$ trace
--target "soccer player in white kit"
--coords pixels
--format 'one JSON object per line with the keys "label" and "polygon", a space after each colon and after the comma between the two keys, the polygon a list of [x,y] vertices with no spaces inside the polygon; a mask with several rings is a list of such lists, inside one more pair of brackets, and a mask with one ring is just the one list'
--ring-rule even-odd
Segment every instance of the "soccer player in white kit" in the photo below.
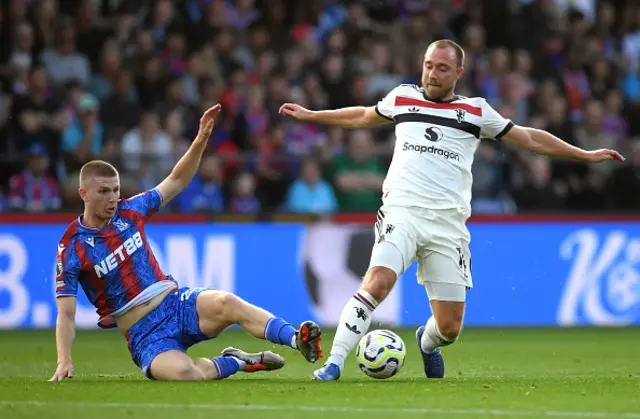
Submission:
{"label": "soccer player in white kit", "polygon": [[418,261],[418,282],[426,287],[433,315],[415,332],[428,378],[444,378],[444,362],[439,348],[456,342],[462,328],[466,293],[473,286],[471,273],[470,236],[465,222],[471,214],[472,162],[481,138],[503,141],[539,154],[590,162],[625,159],[616,151],[604,149],[588,151],[573,146],[545,131],[516,125],[504,118],[481,97],[468,98],[454,95],[455,84],[463,73],[464,50],[451,40],[439,40],[430,44],[425,53],[421,82],[423,86],[401,85],[395,88],[375,106],[322,111],[310,111],[296,104],[284,104],[279,112],[298,120],[353,128],[372,127],[386,123],[394,123],[396,138],[393,158],[383,185],[382,202],[375,228],[376,237],[369,268],[359,289],[347,303],[342,312],[330,356],[324,366],[314,372],[314,378],[327,381],[340,378],[345,359],[369,328],[372,313],[390,292],[397,279],[414,261]]}

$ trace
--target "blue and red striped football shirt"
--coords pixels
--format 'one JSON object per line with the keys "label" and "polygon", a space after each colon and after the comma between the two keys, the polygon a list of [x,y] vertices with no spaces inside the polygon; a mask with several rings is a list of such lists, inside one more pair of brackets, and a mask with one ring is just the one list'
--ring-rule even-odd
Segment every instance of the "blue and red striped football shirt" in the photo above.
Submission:
{"label": "blue and red striped football shirt", "polygon": [[103,229],[84,227],[80,217],[69,225],[58,246],[58,252],[56,278],[56,296],[76,296],[79,283],[91,303],[95,306],[100,317],[98,325],[103,328],[115,327],[114,317],[123,314],[130,309],[147,301],[166,290],[178,286],[173,279],[163,273],[157,262],[147,241],[143,225],[161,206],[162,196],[155,188],[128,199],[123,199],[119,201],[115,215]]}

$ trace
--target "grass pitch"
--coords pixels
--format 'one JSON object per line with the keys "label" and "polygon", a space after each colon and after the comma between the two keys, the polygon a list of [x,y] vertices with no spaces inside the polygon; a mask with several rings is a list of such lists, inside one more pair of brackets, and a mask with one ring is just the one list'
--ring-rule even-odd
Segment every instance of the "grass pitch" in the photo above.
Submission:
{"label": "grass pitch", "polygon": [[[73,354],[76,378],[60,383],[47,383],[56,368],[54,331],[22,331],[0,332],[0,418],[148,418],[262,418],[482,418],[640,418],[640,329],[481,329],[467,328],[459,342],[443,350],[446,363],[446,379],[426,380],[412,330],[396,329],[408,346],[407,362],[401,372],[390,380],[372,380],[358,370],[353,355],[348,360],[345,373],[339,382],[315,382],[310,379],[316,365],[308,364],[296,352],[251,337],[237,329],[227,331],[220,338],[194,346],[189,353],[195,356],[214,356],[227,346],[233,345],[249,351],[273,350],[284,355],[288,363],[282,370],[269,373],[239,374],[222,381],[191,383],[168,383],[148,381],[132,363],[123,337],[111,331],[78,331]],[[328,353],[333,335],[330,330],[325,333],[324,350]]]}

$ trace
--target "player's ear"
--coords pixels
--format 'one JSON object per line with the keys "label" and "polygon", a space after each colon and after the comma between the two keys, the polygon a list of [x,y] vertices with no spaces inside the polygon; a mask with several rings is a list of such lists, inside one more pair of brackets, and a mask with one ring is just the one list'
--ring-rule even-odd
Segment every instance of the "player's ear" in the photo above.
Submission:
{"label": "player's ear", "polygon": [[461,66],[457,68],[457,78],[459,79],[462,75],[464,72],[464,67]]}
{"label": "player's ear", "polygon": [[86,201],[87,197],[87,193],[85,189],[81,187],[78,190],[79,195],[83,201]]}

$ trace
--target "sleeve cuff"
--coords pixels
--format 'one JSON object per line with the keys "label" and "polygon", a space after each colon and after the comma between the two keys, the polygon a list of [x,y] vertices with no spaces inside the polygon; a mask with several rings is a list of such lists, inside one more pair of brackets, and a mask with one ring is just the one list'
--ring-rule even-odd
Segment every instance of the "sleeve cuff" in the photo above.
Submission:
{"label": "sleeve cuff", "polygon": [[495,139],[497,140],[501,140],[503,136],[507,134],[511,129],[514,125],[515,124],[511,121],[509,121],[502,131],[496,135]]}
{"label": "sleeve cuff", "polygon": [[161,192],[156,188],[153,189],[157,194],[159,198],[160,204],[161,206],[164,201],[164,198]]}
{"label": "sleeve cuff", "polygon": [[376,113],[383,118],[390,121],[394,121],[394,119],[383,114],[381,112],[378,107],[378,105],[376,105],[375,108]]}

